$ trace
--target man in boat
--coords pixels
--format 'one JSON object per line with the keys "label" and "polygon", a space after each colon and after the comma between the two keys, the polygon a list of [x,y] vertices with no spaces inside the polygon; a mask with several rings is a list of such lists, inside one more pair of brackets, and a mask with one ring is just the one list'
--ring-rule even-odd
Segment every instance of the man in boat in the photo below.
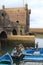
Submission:
{"label": "man in boat", "polygon": [[17,55],[20,56],[21,55],[23,50],[24,50],[24,46],[21,44],[20,44],[15,47],[14,48],[11,54],[13,57],[13,55]]}
{"label": "man in boat", "polygon": [[22,53],[25,48],[24,47],[22,44],[19,44],[18,46],[18,50],[19,56],[18,54],[19,58],[19,59],[23,59],[24,55]]}
{"label": "man in boat", "polygon": [[21,44],[19,44],[19,50],[21,53],[24,49],[24,46]]}
{"label": "man in boat", "polygon": [[11,54],[11,55],[14,60],[14,57],[17,61],[17,59],[21,59],[25,56],[22,54],[23,49],[24,51],[24,46],[21,44],[20,44],[15,47],[14,48]]}

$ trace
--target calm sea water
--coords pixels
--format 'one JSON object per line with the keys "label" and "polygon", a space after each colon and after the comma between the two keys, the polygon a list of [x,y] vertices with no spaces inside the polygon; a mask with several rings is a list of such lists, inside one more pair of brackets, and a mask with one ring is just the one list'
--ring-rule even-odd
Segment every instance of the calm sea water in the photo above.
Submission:
{"label": "calm sea water", "polygon": [[38,47],[40,48],[43,48],[43,34],[37,34],[36,38],[35,39],[35,43],[39,42],[38,43]]}
{"label": "calm sea water", "polygon": [[36,38],[35,41],[36,44],[38,41],[38,46],[39,48],[43,48],[43,38]]}

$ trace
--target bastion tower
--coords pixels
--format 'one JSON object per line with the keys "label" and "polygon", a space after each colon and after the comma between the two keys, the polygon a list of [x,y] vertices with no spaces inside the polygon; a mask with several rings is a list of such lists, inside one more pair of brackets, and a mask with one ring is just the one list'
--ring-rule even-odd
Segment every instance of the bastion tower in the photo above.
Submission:
{"label": "bastion tower", "polygon": [[30,21],[30,17],[31,11],[32,10],[28,9],[28,5],[26,3],[24,7],[12,8],[5,8],[5,7],[4,5],[0,11],[0,35],[5,37],[5,35],[3,34],[10,35],[24,35],[28,32],[29,32]]}

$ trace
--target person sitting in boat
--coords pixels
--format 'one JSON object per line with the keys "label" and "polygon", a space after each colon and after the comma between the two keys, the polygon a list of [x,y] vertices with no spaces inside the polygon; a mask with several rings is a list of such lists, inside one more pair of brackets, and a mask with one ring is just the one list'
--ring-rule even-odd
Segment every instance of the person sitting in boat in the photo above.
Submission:
{"label": "person sitting in boat", "polygon": [[19,44],[19,50],[21,53],[24,49],[24,46],[21,44]]}
{"label": "person sitting in boat", "polygon": [[22,53],[24,49],[24,46],[21,44],[19,44],[18,47],[18,55],[21,59],[24,55]]}
{"label": "person sitting in boat", "polygon": [[22,52],[24,50],[24,46],[21,44],[20,44],[15,47],[14,48],[11,55],[13,59],[14,58],[17,58],[22,59],[24,56]]}

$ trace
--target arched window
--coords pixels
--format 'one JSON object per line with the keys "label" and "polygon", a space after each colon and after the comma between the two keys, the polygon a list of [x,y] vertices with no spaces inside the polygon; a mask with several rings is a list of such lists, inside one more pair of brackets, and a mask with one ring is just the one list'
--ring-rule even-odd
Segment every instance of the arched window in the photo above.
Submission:
{"label": "arched window", "polygon": [[17,33],[16,29],[13,29],[12,33],[13,35],[17,35]]}
{"label": "arched window", "polygon": [[0,38],[7,38],[7,35],[5,31],[2,31],[0,35]]}
{"label": "arched window", "polygon": [[22,30],[20,30],[20,35],[22,35]]}

